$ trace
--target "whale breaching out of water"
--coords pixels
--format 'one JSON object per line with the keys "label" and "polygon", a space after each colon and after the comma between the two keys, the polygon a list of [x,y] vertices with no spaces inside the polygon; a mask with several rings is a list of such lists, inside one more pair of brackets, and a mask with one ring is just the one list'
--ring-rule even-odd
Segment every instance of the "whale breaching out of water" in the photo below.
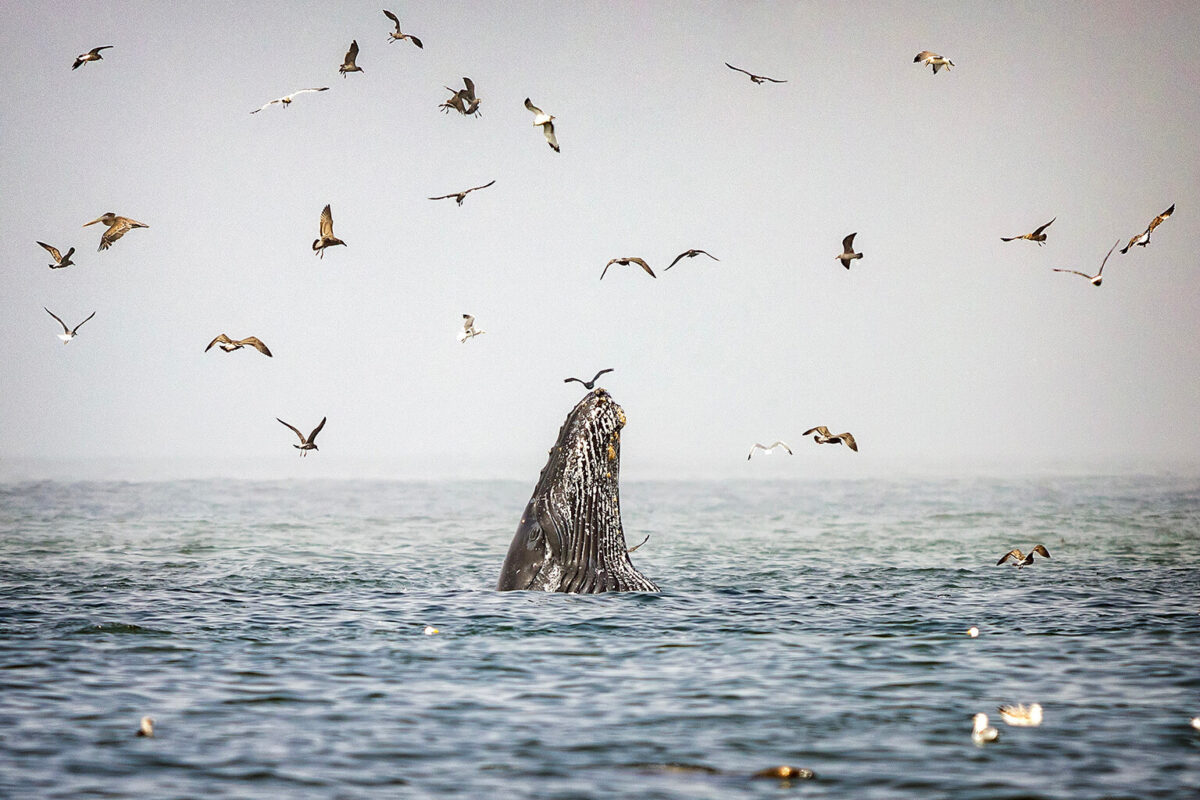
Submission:
{"label": "whale breaching out of water", "polygon": [[598,388],[586,394],[567,416],[522,516],[502,568],[497,590],[535,590],[574,593],[598,593],[610,591],[658,591],[658,587],[632,565],[622,527],[619,501],[620,431],[627,420],[621,408],[603,388]]}

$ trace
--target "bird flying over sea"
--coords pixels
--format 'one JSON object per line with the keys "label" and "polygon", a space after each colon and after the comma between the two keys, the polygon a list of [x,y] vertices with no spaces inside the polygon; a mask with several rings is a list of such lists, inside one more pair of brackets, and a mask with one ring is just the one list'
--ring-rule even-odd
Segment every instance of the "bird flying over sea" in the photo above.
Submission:
{"label": "bird flying over sea", "polygon": [[556,152],[560,152],[560,148],[555,135],[553,120],[557,117],[547,114],[532,104],[530,98],[527,97],[524,102],[525,107],[534,114],[534,119],[532,124],[535,126],[542,126],[544,135],[550,147]]}
{"label": "bird flying over sea", "polygon": [[1089,275],[1083,272],[1075,270],[1058,268],[1053,268],[1053,271],[1074,274],[1078,275],[1087,279],[1095,286],[1099,287],[1102,282],[1102,275],[1103,269],[1109,257],[1119,243],[1119,239],[1113,246],[1105,257],[1098,272],[1094,275]]}
{"label": "bird flying over sea", "polygon": [[1154,218],[1144,232],[1130,239],[1128,243],[1120,252],[1123,254],[1127,253],[1132,246],[1138,246],[1145,247],[1150,241],[1150,234],[1154,229],[1173,214],[1175,207],[1174,203],[1168,209]]}
{"label": "bird flying over sea", "polygon": [[328,203],[322,211],[320,219],[320,236],[312,243],[312,249],[323,259],[324,249],[330,246],[342,245],[347,246],[345,242],[337,238],[333,234],[333,224],[330,205]]}
{"label": "bird flying over sea", "polygon": [[68,328],[61,318],[56,315],[47,308],[44,307],[44,310],[60,323],[63,329],[63,334],[58,334],[58,338],[65,344],[69,343],[76,335],[79,328],[85,323],[95,316],[96,312],[94,311],[86,318],[72,329]]}
{"label": "bird flying over sea", "polygon": [[746,460],[750,460],[756,450],[761,450],[769,456],[776,447],[781,447],[790,455],[794,454],[788,445],[782,441],[776,440],[769,447],[757,442],[751,447]]}
{"label": "bird flying over sea", "polygon": [[613,371],[613,367],[599,370],[591,380],[587,381],[577,378],[571,377],[563,380],[565,384],[573,381],[581,383],[587,390],[591,390],[595,388],[595,383],[600,376]]}
{"label": "bird flying over sea", "polygon": [[269,101],[259,108],[249,113],[258,113],[273,104],[280,103],[285,109],[292,103],[296,96],[305,93],[327,91],[329,87],[320,87],[318,88],[305,88],[279,98]]}
{"label": "bird flying over sea", "polygon": [[315,438],[325,425],[327,417],[323,417],[321,421],[312,431],[307,438],[302,434],[300,430],[278,418],[277,421],[289,428],[299,437],[301,444],[292,446],[301,451],[299,456],[303,457],[307,455],[307,451],[312,450],[320,450],[315,443]]}
{"label": "bird flying over sea", "polygon": [[71,257],[75,251],[75,247],[71,247],[65,255],[62,255],[58,249],[48,244],[39,241],[36,243],[49,252],[56,262],[47,266],[52,269],[63,268],[74,264]]}
{"label": "bird flying over sea", "polygon": [[1011,559],[1012,563],[1019,568],[1033,564],[1035,554],[1041,555],[1045,558],[1050,559],[1050,554],[1044,545],[1038,543],[1026,556],[1019,548],[1014,548],[1003,555],[996,563],[997,566],[1003,564]]}
{"label": "bird flying over sea", "polygon": [[1001,241],[1006,242],[1023,239],[1036,242],[1040,247],[1047,237],[1044,230],[1050,226],[1056,219],[1057,217],[1035,229],[1032,233],[1011,237],[1001,237]]}
{"label": "bird flying over sea", "polygon": [[238,340],[233,340],[223,333],[212,340],[205,349],[207,353],[214,345],[218,345],[224,352],[232,352],[248,345],[256,349],[261,353],[269,357],[273,357],[267,346],[260,340],[253,336]]}
{"label": "bird flying over sea", "polygon": [[402,33],[400,21],[395,14],[387,10],[383,10],[384,15],[395,23],[395,31],[389,34],[389,44],[398,41],[407,39],[412,41],[417,47],[423,49],[423,45],[420,39],[413,35]]}
{"label": "bird flying over sea", "polygon": [[804,432],[803,437],[814,433],[813,440],[819,444],[844,444],[852,450],[857,452],[858,448],[855,440],[852,434],[847,432],[832,435],[826,426],[817,426]]}
{"label": "bird flying over sea", "polygon": [[108,226],[106,231],[102,235],[98,251],[106,250],[129,231],[135,228],[146,228],[150,226],[126,217],[116,215],[112,212],[108,212],[100,217],[82,226],[86,227],[98,223]]}
{"label": "bird flying over sea", "polygon": [[855,259],[862,259],[863,253],[854,251],[853,246],[853,241],[857,232],[850,234],[843,239],[843,252],[834,258],[841,261],[842,265],[849,271],[851,261]]}
{"label": "bird flying over sea", "polygon": [[434,200],[455,198],[456,202],[460,207],[463,203],[467,194],[471,192],[489,187],[497,181],[493,180],[483,185],[470,188],[463,191],[435,197],[430,197],[427,199]]}
{"label": "bird flying over sea", "polygon": [[356,61],[359,51],[359,47],[356,40],[352,40],[352,42],[344,57],[343,63],[339,68],[339,73],[345,78],[349,72],[363,72],[362,68],[356,65]]}
{"label": "bird flying over sea", "polygon": [[938,72],[939,68],[944,67],[948,68],[954,66],[952,61],[930,51],[922,51],[914,57],[914,63],[920,63],[924,65],[930,65],[934,74]]}
{"label": "bird flying over sea", "polygon": [[754,84],[761,84],[767,81],[775,83],[782,83],[788,81],[754,74],[725,62],[725,65],[732,70],[740,72],[747,75]]}
{"label": "bird flying over sea", "polygon": [[702,249],[688,249],[678,255],[664,271],[668,270],[685,257],[689,259],[702,254],[709,257],[710,259],[719,261],[719,259]]}
{"label": "bird flying over sea", "polygon": [[1028,706],[1022,704],[1012,705],[1002,705],[997,708],[1003,721],[1010,726],[1027,727],[1040,726],[1043,720],[1043,707],[1036,702]]}
{"label": "bird flying over sea", "polygon": [[644,260],[638,257],[623,257],[621,258],[613,258],[606,264],[600,277],[601,281],[611,264],[628,265],[632,263],[640,266],[650,277],[655,278],[655,274]]}
{"label": "bird flying over sea", "polygon": [[105,49],[110,49],[114,46],[101,46],[92,49],[88,52],[78,56],[73,64],[72,69],[76,69],[88,62],[102,60],[100,52]]}

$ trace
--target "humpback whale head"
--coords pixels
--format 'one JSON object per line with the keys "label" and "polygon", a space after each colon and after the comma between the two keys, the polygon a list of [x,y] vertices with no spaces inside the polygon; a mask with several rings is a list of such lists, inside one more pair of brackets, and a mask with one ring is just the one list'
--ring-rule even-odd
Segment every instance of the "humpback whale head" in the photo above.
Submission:
{"label": "humpback whale head", "polygon": [[609,591],[657,591],[658,587],[632,566],[622,528],[619,499],[620,431],[626,420],[622,409],[603,388],[590,391],[571,411],[563,425],[524,512],[502,568],[498,590],[536,590],[578,593],[597,593]]}

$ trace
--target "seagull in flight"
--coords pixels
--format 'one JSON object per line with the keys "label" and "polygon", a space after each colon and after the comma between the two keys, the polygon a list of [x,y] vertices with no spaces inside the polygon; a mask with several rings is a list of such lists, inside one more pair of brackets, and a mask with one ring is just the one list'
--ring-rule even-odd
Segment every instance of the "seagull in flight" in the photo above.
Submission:
{"label": "seagull in flight", "polygon": [[548,115],[539,108],[532,104],[530,98],[527,97],[524,102],[525,107],[534,114],[534,119],[532,124],[535,126],[542,126],[544,135],[550,147],[556,152],[560,152],[560,148],[555,135],[553,121],[556,117],[552,115]]}
{"label": "seagull in flight", "polygon": [[269,357],[273,357],[267,346],[260,340],[253,336],[238,340],[233,340],[223,333],[212,340],[205,349],[207,353],[214,345],[218,345],[224,352],[232,352],[248,345],[256,349],[261,353]]}
{"label": "seagull in flight", "polygon": [[1101,265],[1100,270],[1094,275],[1089,275],[1083,272],[1075,270],[1056,268],[1052,271],[1069,273],[1078,275],[1084,277],[1090,281],[1094,286],[1099,287],[1102,282],[1102,272],[1108,258],[1119,243],[1119,239],[1109,251]]}
{"label": "seagull in flight", "polygon": [[56,262],[47,266],[52,269],[63,268],[74,264],[71,257],[75,251],[75,247],[71,247],[65,255],[62,255],[57,248],[43,242],[38,241],[37,244],[49,252]]}
{"label": "seagull in flight", "polygon": [[587,390],[591,390],[595,388],[595,383],[601,375],[614,371],[613,368],[608,368],[598,371],[590,381],[585,381],[581,379],[572,377],[563,380],[565,384],[573,381],[581,383]]}
{"label": "seagull in flight", "polygon": [[495,179],[483,185],[474,187],[463,191],[436,197],[430,197],[427,199],[434,200],[447,199],[454,198],[458,206],[462,205],[467,195],[471,192],[489,187],[495,183]]}
{"label": "seagull in flight", "polygon": [[851,261],[855,259],[860,259],[864,256],[862,252],[855,253],[853,247],[853,242],[856,232],[850,234],[843,239],[843,252],[834,258],[839,259],[844,267],[849,271]]}
{"label": "seagull in flight", "polygon": [[857,452],[858,448],[855,440],[852,434],[848,432],[844,432],[836,435],[830,433],[829,429],[825,426],[817,426],[804,432],[802,435],[817,434],[812,437],[819,444],[844,444],[852,450]]}
{"label": "seagull in flight", "polygon": [[1050,226],[1056,219],[1056,217],[1037,228],[1031,233],[1013,237],[1001,237],[1001,241],[1006,242],[1023,239],[1036,242],[1040,247],[1047,237],[1044,230]]}
{"label": "seagull in flight", "polygon": [[344,58],[343,64],[339,68],[339,72],[345,78],[349,72],[363,72],[362,68],[356,65],[356,59],[359,52],[359,47],[356,40],[353,40]]}
{"label": "seagull in flight", "polygon": [[406,39],[410,40],[419,48],[423,49],[423,45],[420,39],[413,35],[402,33],[400,22],[395,14],[387,10],[383,10],[384,15],[395,23],[395,31],[389,34],[389,43]]}
{"label": "seagull in flight", "polygon": [[1012,563],[1019,568],[1031,565],[1034,560],[1034,555],[1037,554],[1049,559],[1050,555],[1044,545],[1038,543],[1026,556],[1019,548],[1014,548],[1003,555],[996,563],[997,566],[1003,564],[1011,559]]}
{"label": "seagull in flight", "polygon": [[623,257],[621,258],[613,258],[606,264],[600,278],[602,280],[607,270],[612,264],[627,265],[631,263],[639,265],[643,270],[653,278],[657,277],[649,266],[643,259],[636,257]]}
{"label": "seagull in flight", "polygon": [[313,242],[312,248],[323,260],[323,254],[326,247],[339,245],[348,246],[345,242],[337,238],[333,234],[333,224],[330,205],[328,203],[323,210],[320,219],[320,237]]}
{"label": "seagull in flight", "polygon": [[100,217],[82,226],[86,227],[98,223],[102,223],[108,227],[101,239],[98,251],[104,251],[129,231],[135,228],[148,228],[149,226],[126,217],[116,215],[112,212],[108,212]]}
{"label": "seagull in flight", "polygon": [[1160,224],[1172,215],[1175,208],[1175,204],[1171,204],[1173,205],[1161,214],[1155,217],[1144,232],[1130,239],[1127,245],[1120,252],[1123,254],[1127,253],[1132,246],[1139,246],[1144,247],[1149,243],[1151,232]]}
{"label": "seagull in flight", "polygon": [[72,329],[69,329],[65,323],[56,315],[47,308],[44,307],[44,310],[60,323],[63,329],[63,333],[57,336],[64,344],[68,344],[76,335],[79,328],[85,323],[95,316],[95,311]]}
{"label": "seagull in flight", "polygon": [[668,270],[685,257],[688,258],[692,258],[702,254],[709,257],[710,259],[719,261],[720,260],[703,249],[688,249],[678,255],[664,271]]}
{"label": "seagull in flight", "polygon": [[305,93],[327,91],[329,87],[322,87],[318,88],[305,88],[279,98],[272,100],[250,113],[258,113],[273,104],[280,103],[285,109],[292,103],[296,96]]}
{"label": "seagull in flight", "polygon": [[952,61],[930,51],[922,51],[914,57],[914,63],[920,63],[924,65],[930,65],[934,74],[938,72],[939,68],[944,67],[948,69],[954,65]]}
{"label": "seagull in flight", "polygon": [[451,92],[451,97],[438,106],[446,113],[453,109],[464,115],[482,116],[478,110],[482,100],[475,95],[475,87],[473,81],[468,77],[463,77],[465,89],[455,90],[447,86],[446,90]]}
{"label": "seagull in flight", "polygon": [[326,416],[321,421],[312,431],[306,439],[300,430],[278,418],[279,422],[295,432],[301,441],[301,445],[293,445],[293,447],[301,451],[300,453],[301,457],[306,456],[308,450],[319,450],[315,443],[315,439],[317,435],[322,429],[326,422]]}
{"label": "seagull in flight", "polygon": [[761,450],[769,456],[776,447],[781,447],[790,455],[794,454],[788,445],[782,441],[777,440],[769,446],[765,446],[760,443],[755,443],[750,450],[746,460],[750,460],[756,450]]}
{"label": "seagull in flight", "polygon": [[767,81],[775,83],[780,83],[787,82],[786,80],[776,79],[769,77],[754,74],[725,62],[725,65],[732,70],[740,72],[748,75],[751,81],[756,84],[761,84]]}
{"label": "seagull in flight", "polygon": [[88,62],[102,60],[100,52],[105,49],[110,49],[114,46],[102,46],[94,48],[85,54],[78,55],[71,69],[76,69]]}
{"label": "seagull in flight", "polygon": [[458,333],[458,341],[462,343],[475,336],[486,333],[486,331],[475,329],[474,324],[475,316],[463,313],[463,330]]}

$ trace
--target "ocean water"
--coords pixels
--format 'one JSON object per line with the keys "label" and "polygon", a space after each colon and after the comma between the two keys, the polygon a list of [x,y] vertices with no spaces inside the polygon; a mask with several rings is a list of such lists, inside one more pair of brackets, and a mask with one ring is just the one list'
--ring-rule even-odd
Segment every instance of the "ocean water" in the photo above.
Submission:
{"label": "ocean water", "polygon": [[[1200,733],[1188,725],[1200,708],[1200,479],[1101,477],[1000,480],[626,483],[621,494],[629,543],[651,536],[633,561],[663,588],[662,594],[571,596],[492,590],[532,483],[278,482],[13,483],[0,485],[0,796],[7,798],[343,798],[376,797],[616,798],[834,797],[843,798],[1191,798],[1200,787]],[[1012,702],[1043,704],[1046,722],[1036,729],[1004,726],[994,709]],[[1041,542],[1053,556],[1021,570],[993,565],[1003,551]],[[782,763],[811,768],[812,781],[753,780],[752,772]],[[1001,729],[999,742],[979,748],[971,742],[971,715],[981,710]],[[134,736],[142,715],[156,719],[155,738]]]}

